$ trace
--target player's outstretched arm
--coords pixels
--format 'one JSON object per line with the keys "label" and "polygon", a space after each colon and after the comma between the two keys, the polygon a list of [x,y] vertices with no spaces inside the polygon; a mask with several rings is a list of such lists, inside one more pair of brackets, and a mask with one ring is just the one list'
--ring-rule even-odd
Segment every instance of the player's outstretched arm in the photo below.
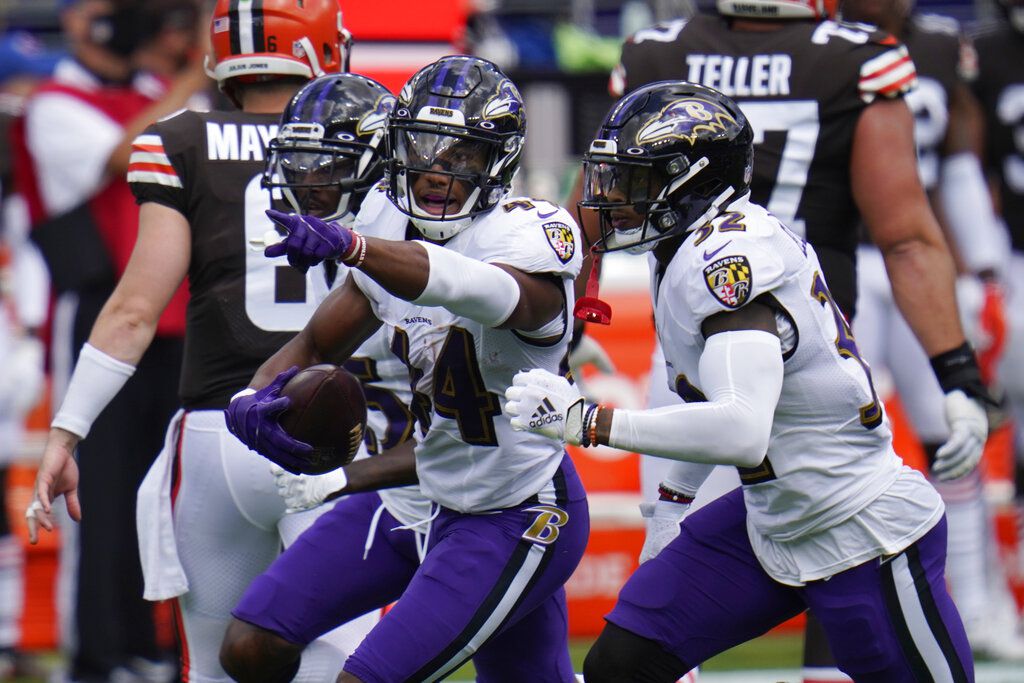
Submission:
{"label": "player's outstretched arm", "polygon": [[554,277],[527,273],[506,265],[485,263],[463,255],[439,245],[425,242],[399,242],[367,238],[366,257],[360,269],[395,296],[424,306],[441,306],[455,313],[489,326],[530,331],[539,328],[560,314],[563,304],[559,281]]}
{"label": "player's outstretched arm", "polygon": [[[704,331],[707,341],[699,363],[700,384],[708,401],[646,410],[613,409],[586,402],[564,378],[539,369],[518,373],[506,393],[506,412],[514,416],[510,423],[516,429],[533,431],[584,446],[606,444],[616,448],[679,460],[750,467],[760,464],[766,453],[776,406],[781,392],[783,373],[781,348],[771,308],[754,302],[735,312],[714,315],[705,322]],[[531,417],[539,408],[551,405],[562,420],[538,420]]]}
{"label": "player's outstretched arm", "polygon": [[141,206],[138,239],[124,274],[100,313],[72,374],[65,397],[53,421],[36,479],[35,497],[26,514],[29,523],[30,541],[36,543],[38,526],[52,531],[51,505],[54,498],[64,495],[69,515],[76,521],[80,519],[81,509],[77,496],[78,470],[73,454],[78,442],[86,437],[94,421],[132,375],[138,362],[153,339],[159,317],[188,272],[191,244],[187,219],[177,211],[148,201]]}
{"label": "player's outstretched arm", "polygon": [[554,278],[524,273],[514,268],[482,262],[429,242],[384,240],[365,236],[334,223],[326,223],[313,217],[269,211],[267,215],[290,234],[286,241],[268,248],[267,255],[287,254],[292,264],[301,268],[331,257],[363,272],[396,297],[427,306],[439,306],[486,325],[530,331],[539,328],[560,314],[563,305],[558,282]]}

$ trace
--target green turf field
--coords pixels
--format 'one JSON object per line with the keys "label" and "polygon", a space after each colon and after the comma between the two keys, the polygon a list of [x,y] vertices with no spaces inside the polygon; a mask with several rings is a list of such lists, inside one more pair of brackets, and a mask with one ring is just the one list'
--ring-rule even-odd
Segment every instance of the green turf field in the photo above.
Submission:
{"label": "green turf field", "polygon": [[[792,669],[799,668],[802,648],[802,634],[783,634],[763,637],[729,650],[706,663],[701,671],[734,671],[746,669]],[[582,662],[593,641],[587,640],[576,640],[571,643],[570,650],[576,671],[582,671]],[[454,681],[474,681],[473,667],[468,664],[447,680]]]}

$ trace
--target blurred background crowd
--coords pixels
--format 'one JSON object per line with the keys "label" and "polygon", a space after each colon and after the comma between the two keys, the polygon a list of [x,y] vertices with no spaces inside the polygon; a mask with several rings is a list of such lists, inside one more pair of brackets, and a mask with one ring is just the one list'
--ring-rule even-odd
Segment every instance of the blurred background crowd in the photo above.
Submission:
{"label": "blurred background crowd", "polygon": [[[45,674],[31,653],[61,651],[60,669],[51,675],[78,681],[170,681],[177,675],[174,627],[169,607],[143,601],[135,528],[135,490],[160,448],[165,427],[174,410],[184,330],[184,293],[166,311],[154,343],[133,380],[134,388],[122,392],[95,426],[82,454],[103,466],[83,469],[81,495],[90,513],[80,526],[67,523],[37,546],[26,546],[22,522],[42,441],[76,354],[125,265],[135,239],[137,208],[124,180],[132,141],[148,124],[181,108],[232,108],[203,70],[211,3],[199,0],[0,0],[0,508],[0,680]],[[342,3],[346,27],[355,38],[351,70],[374,77],[396,92],[415,70],[442,55],[465,52],[495,61],[516,81],[528,105],[531,126],[518,183],[520,194],[566,200],[578,172],[578,161],[613,99],[608,93],[609,74],[618,62],[623,38],[654,22],[700,12],[699,0],[443,0],[436,2],[350,0]],[[600,449],[575,455],[591,496],[594,531],[589,552],[569,587],[572,634],[592,637],[634,564],[644,534],[634,511],[641,494],[638,457]],[[616,370],[587,375],[589,390],[627,407],[644,405],[653,339],[644,260],[624,256],[607,260],[603,285],[619,316],[615,328],[594,332],[614,360]],[[1009,426],[994,439],[985,472],[993,542],[980,551],[989,553],[1007,630],[1016,631],[1024,583],[1012,433]],[[968,29],[999,16],[991,0],[919,0],[917,9],[958,19]],[[900,438],[896,450],[911,459],[923,457],[890,386],[888,403]],[[994,656],[1024,659],[1024,649],[1006,648]]]}

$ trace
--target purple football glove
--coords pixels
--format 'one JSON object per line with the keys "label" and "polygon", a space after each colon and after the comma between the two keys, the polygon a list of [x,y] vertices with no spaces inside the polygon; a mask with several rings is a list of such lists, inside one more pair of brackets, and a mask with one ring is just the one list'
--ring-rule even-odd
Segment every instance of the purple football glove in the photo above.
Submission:
{"label": "purple football glove", "polygon": [[285,229],[288,233],[282,241],[265,248],[264,253],[266,257],[276,257],[286,255],[290,265],[305,272],[310,267],[329,259],[340,259],[351,250],[353,239],[352,231],[337,224],[309,215],[290,214],[270,209],[265,212],[271,220]]}
{"label": "purple football glove", "polygon": [[298,367],[292,367],[278,375],[270,384],[254,393],[238,396],[232,400],[225,410],[226,423],[229,431],[250,448],[292,473],[298,474],[312,451],[311,445],[293,439],[279,424],[278,417],[289,405],[291,399],[280,396],[281,389],[298,371]]}

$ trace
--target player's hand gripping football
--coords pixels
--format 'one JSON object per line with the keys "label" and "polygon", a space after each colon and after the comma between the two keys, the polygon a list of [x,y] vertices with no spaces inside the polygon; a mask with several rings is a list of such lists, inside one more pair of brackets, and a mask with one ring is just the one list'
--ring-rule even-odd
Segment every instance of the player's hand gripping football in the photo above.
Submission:
{"label": "player's hand gripping football", "polygon": [[680,534],[680,524],[690,507],[689,502],[679,502],[664,500],[640,503],[641,516],[646,520],[646,531],[645,540],[639,558],[641,564],[656,556]]}
{"label": "player's hand gripping football", "polygon": [[298,475],[290,473],[276,465],[271,465],[271,471],[275,478],[275,483],[278,493],[285,502],[286,506],[286,512],[296,512],[310,509],[316,507],[325,502],[330,495],[344,488],[347,484],[347,476],[342,467],[322,475]]}
{"label": "player's hand gripping football", "polygon": [[270,384],[260,390],[239,392],[224,411],[228,430],[250,448],[289,471],[298,472],[312,451],[312,447],[291,437],[279,424],[279,416],[289,405],[290,399],[280,395],[281,389],[299,371],[295,366],[279,374]]}
{"label": "player's hand gripping football", "polygon": [[335,223],[323,221],[315,216],[281,212],[271,209],[265,212],[272,221],[286,230],[288,234],[281,241],[266,247],[263,254],[268,257],[277,257],[286,255],[290,265],[305,272],[310,267],[330,259],[343,259],[352,249],[355,238],[352,231]]}
{"label": "player's hand gripping football", "polygon": [[588,407],[586,400],[581,396],[578,388],[563,377],[541,369],[518,372],[513,379],[513,385],[506,390],[506,412],[513,417],[510,422],[513,429],[538,433],[574,445],[580,445],[583,438],[584,416]]}

